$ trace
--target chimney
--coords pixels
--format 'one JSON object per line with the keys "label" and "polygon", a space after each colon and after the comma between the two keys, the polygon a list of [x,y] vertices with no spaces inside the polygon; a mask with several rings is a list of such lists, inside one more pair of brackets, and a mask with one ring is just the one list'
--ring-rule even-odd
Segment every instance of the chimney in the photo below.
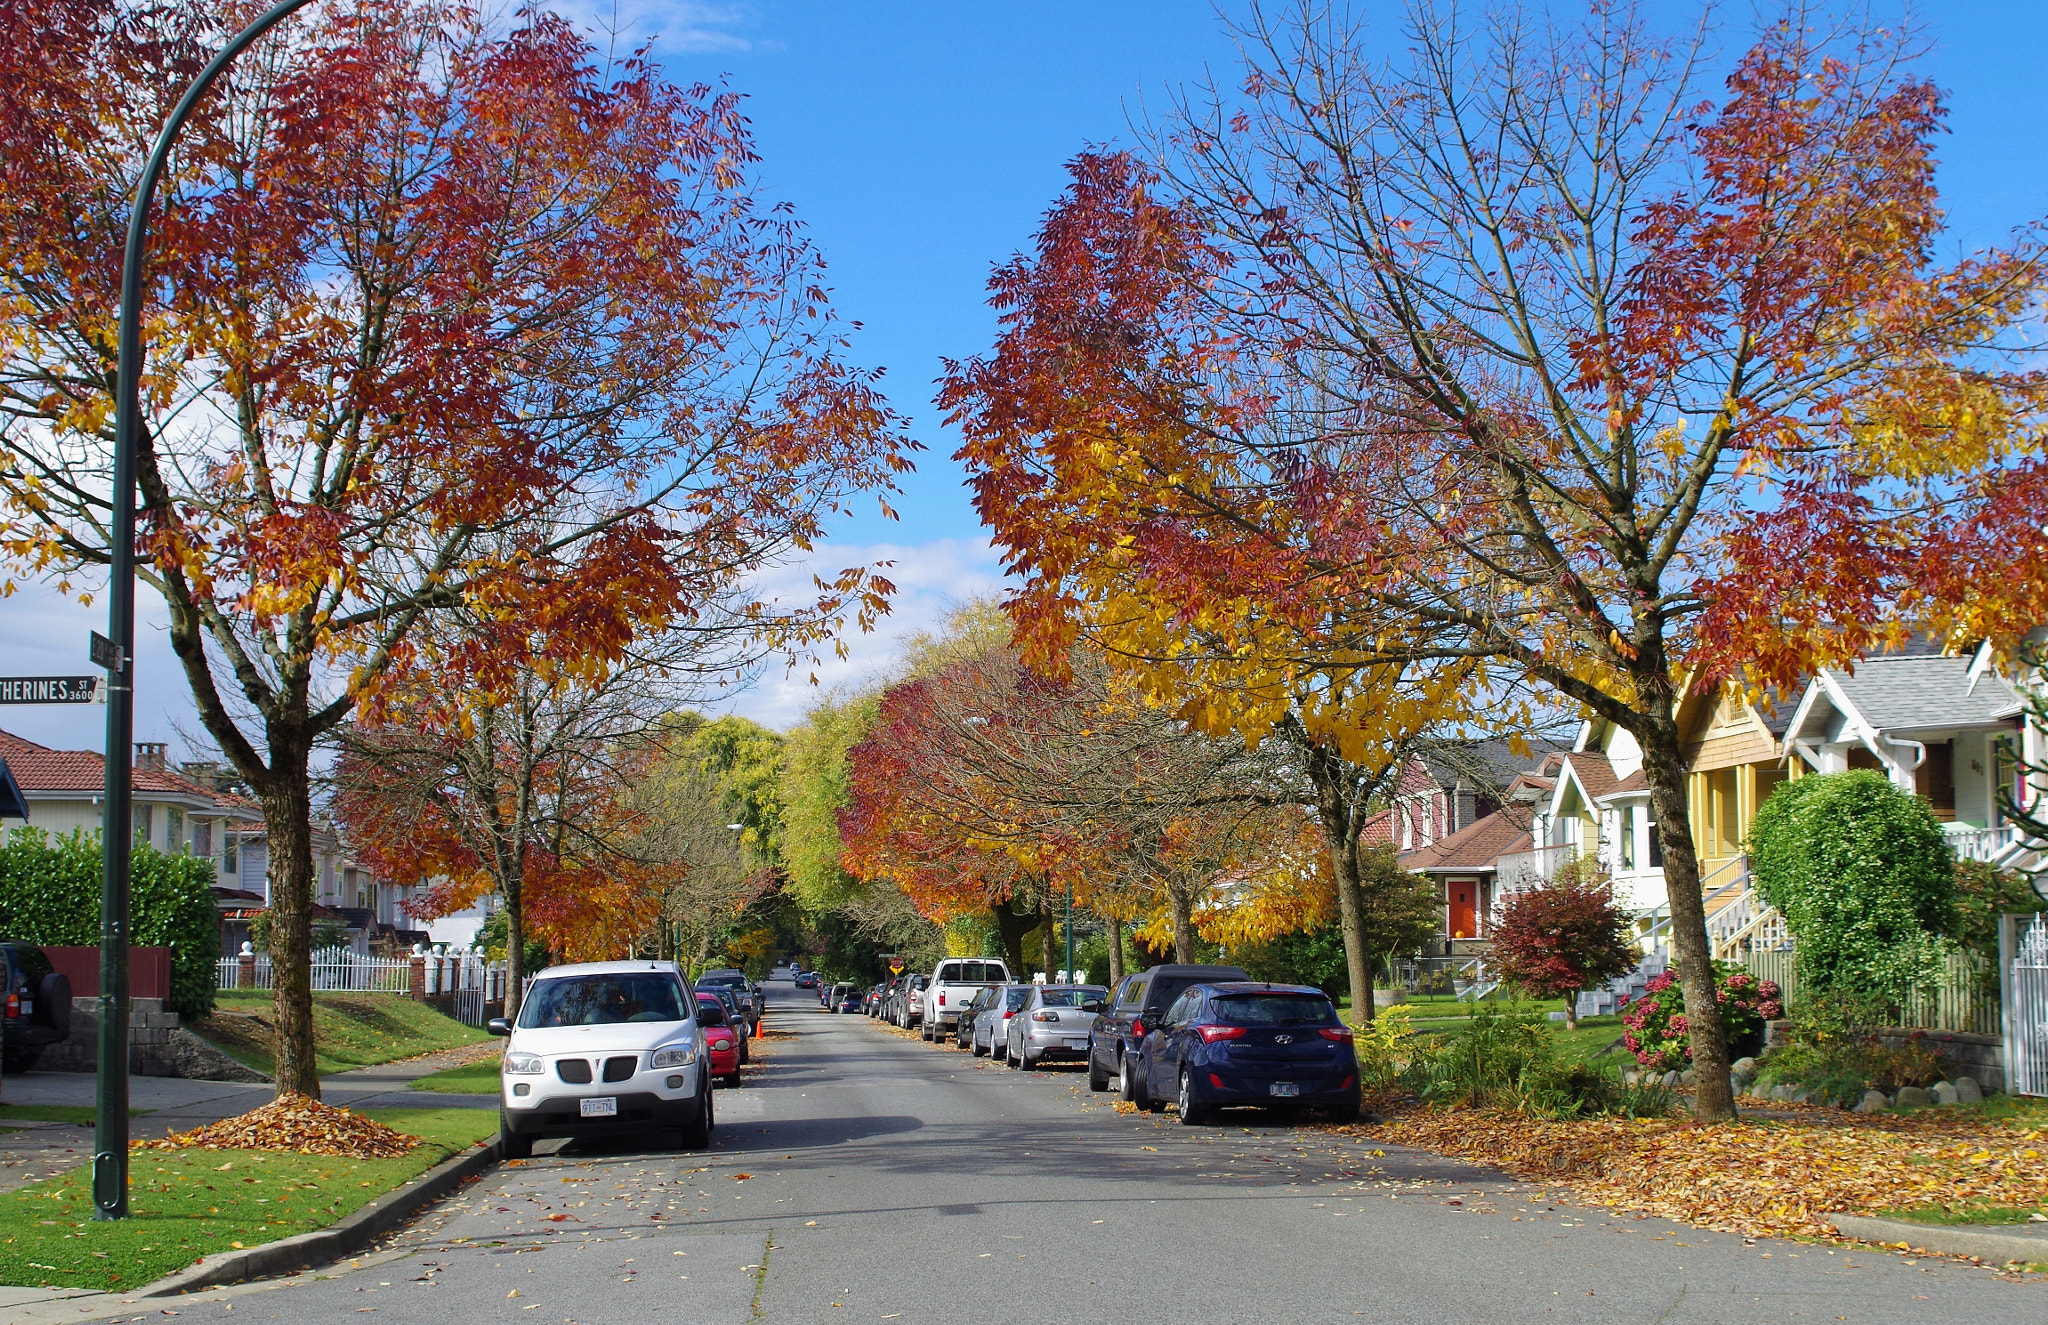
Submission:
{"label": "chimney", "polygon": [[137,770],[158,771],[165,771],[167,767],[167,742],[135,742],[134,766]]}
{"label": "chimney", "polygon": [[218,765],[210,761],[187,761],[180,763],[178,771],[187,779],[210,790],[215,788],[219,773]]}

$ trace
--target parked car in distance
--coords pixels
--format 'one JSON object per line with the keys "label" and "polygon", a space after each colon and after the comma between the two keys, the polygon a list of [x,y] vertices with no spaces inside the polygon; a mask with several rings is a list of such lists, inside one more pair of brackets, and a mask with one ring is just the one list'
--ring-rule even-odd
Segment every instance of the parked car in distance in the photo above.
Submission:
{"label": "parked car in distance", "polygon": [[973,1049],[975,1023],[980,1014],[999,996],[1000,986],[982,986],[967,1005],[958,1012],[955,1025],[955,1047],[961,1049]]}
{"label": "parked car in distance", "polygon": [[900,1029],[910,1029],[919,1027],[922,1021],[923,995],[927,982],[927,976],[921,973],[907,974],[901,978],[895,1008],[895,1021]]}
{"label": "parked car in distance", "polygon": [[1033,987],[1029,984],[1011,983],[996,988],[990,1002],[976,1017],[971,1047],[976,1056],[986,1053],[1001,1062],[1007,1052],[1008,1023],[1023,1006]]}
{"label": "parked car in distance", "polygon": [[727,1013],[724,1002],[713,994],[697,992],[699,1025],[703,1028],[711,1074],[723,1080],[730,1089],[742,1085],[741,1076],[743,1038],[737,1034]]}
{"label": "parked car in distance", "polygon": [[1118,1081],[1120,1099],[1143,1104],[1135,1092],[1142,1083],[1124,1071],[1127,1058],[1135,1068],[1135,1053],[1147,1031],[1187,987],[1202,981],[1243,981],[1250,977],[1241,967],[1223,965],[1165,964],[1126,976],[1092,1026],[1088,1059],[1088,1080],[1091,1090],[1106,1091],[1112,1080]]}
{"label": "parked car in distance", "polygon": [[713,985],[722,985],[733,989],[741,1010],[751,1028],[757,1026],[762,1007],[755,988],[743,971],[727,968],[702,971],[695,982],[698,989]]}
{"label": "parked car in distance", "polygon": [[806,972],[801,972],[794,977],[793,981],[794,987],[804,989],[815,989],[819,983],[819,979],[814,973]]}
{"label": "parked car in distance", "polygon": [[733,1029],[738,1040],[738,1047],[741,1065],[745,1064],[749,1059],[748,1032],[749,1028],[740,1004],[737,992],[733,987],[722,984],[699,985],[694,989],[696,993],[709,994],[719,999],[727,1010],[728,1024]]}
{"label": "parked car in distance", "polygon": [[67,1040],[71,1028],[72,994],[68,977],[56,971],[39,945],[12,941],[0,943],[0,989],[4,991],[4,1031],[0,1031],[0,1073],[13,1074],[31,1071],[47,1046]]}
{"label": "parked car in distance", "polygon": [[855,985],[849,982],[842,982],[833,986],[828,1006],[835,1014],[856,1013],[862,1010],[863,995],[861,990]]}
{"label": "parked car in distance", "polygon": [[992,958],[949,958],[939,962],[925,980],[922,992],[920,1034],[924,1040],[936,1040],[957,1029],[960,1013],[980,989],[1011,982],[1012,976],[1004,960]]}
{"label": "parked car in distance", "polygon": [[488,1024],[492,1034],[510,1037],[501,1066],[500,1154],[511,1159],[531,1156],[534,1140],[550,1136],[582,1136],[678,1130],[687,1148],[707,1147],[715,1120],[711,1076],[695,1000],[675,963],[636,961],[578,964],[546,968],[537,975],[519,1009],[516,1024],[499,1017]]}
{"label": "parked car in distance", "polygon": [[1007,1029],[1007,1056],[1010,1066],[1028,1071],[1047,1059],[1087,1059],[1090,1035],[1095,1016],[1102,1010],[1109,990],[1101,985],[1032,985],[1023,1005],[1009,1019]]}
{"label": "parked car in distance", "polygon": [[1334,1123],[1356,1122],[1361,1108],[1353,1032],[1342,1023],[1327,995],[1317,988],[1239,981],[1189,986],[1148,1031],[1140,1054],[1144,1105],[1156,1112],[1168,1099],[1177,1101],[1182,1124],[1198,1125],[1209,1120],[1217,1108],[1241,1105],[1324,1107]]}

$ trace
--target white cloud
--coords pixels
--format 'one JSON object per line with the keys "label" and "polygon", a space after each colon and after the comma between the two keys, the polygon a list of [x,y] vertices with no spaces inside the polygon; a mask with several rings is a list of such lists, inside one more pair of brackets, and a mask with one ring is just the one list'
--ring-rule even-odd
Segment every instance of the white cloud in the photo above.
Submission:
{"label": "white cloud", "polygon": [[752,27],[756,19],[750,5],[698,3],[694,0],[558,0],[555,9],[579,27],[591,33],[603,47],[614,33],[621,49],[631,49],[649,41],[658,50],[673,53],[742,53],[762,49],[765,44],[734,30]]}
{"label": "white cloud", "polygon": [[936,630],[951,611],[971,599],[999,594],[1003,590],[999,558],[987,540],[940,539],[918,544],[823,545],[802,562],[782,568],[762,580],[762,592],[797,599],[809,586],[812,572],[827,580],[844,568],[890,562],[879,573],[897,587],[890,611],[869,634],[851,631],[841,639],[846,657],[825,654],[819,667],[767,668],[755,685],[716,707],[782,730],[802,720],[804,712],[834,690],[855,687],[887,675],[902,658],[906,639],[919,632]]}
{"label": "white cloud", "polygon": [[[835,688],[853,687],[885,675],[900,661],[907,636],[939,627],[948,613],[969,599],[1001,593],[999,558],[986,540],[940,539],[918,544],[822,545],[807,559],[778,569],[762,580],[762,592],[801,602],[815,572],[828,579],[844,568],[888,562],[879,572],[897,586],[891,610],[871,633],[848,632],[843,659],[824,647],[818,668],[769,665],[753,685],[705,707],[737,713],[781,730],[802,720],[804,712]],[[0,602],[0,676],[92,675],[86,656],[90,632],[107,630],[106,605],[100,594],[89,607],[46,586],[31,584]],[[204,738],[181,667],[169,647],[165,610],[154,592],[139,586],[137,598],[137,695],[134,739],[170,742],[173,760],[189,756],[180,731]],[[102,750],[106,710],[102,705],[0,707],[0,728],[56,748]]]}

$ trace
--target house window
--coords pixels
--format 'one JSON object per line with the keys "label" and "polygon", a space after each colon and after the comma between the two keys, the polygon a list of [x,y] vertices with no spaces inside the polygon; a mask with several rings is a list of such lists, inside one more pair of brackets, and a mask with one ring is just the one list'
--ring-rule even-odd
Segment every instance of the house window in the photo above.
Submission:
{"label": "house window", "polygon": [[1636,808],[1632,805],[1624,805],[1619,811],[1620,825],[1619,831],[1620,863],[1622,871],[1633,871],[1636,867]]}
{"label": "house window", "polygon": [[192,854],[201,858],[210,858],[214,855],[213,836],[213,824],[212,820],[194,819],[192,827]]}
{"label": "house window", "polygon": [[137,844],[147,846],[152,844],[153,830],[153,805],[133,805],[132,814],[133,835]]}
{"label": "house window", "polygon": [[185,830],[185,817],[182,807],[167,807],[167,833],[165,847],[167,851],[175,852],[184,844]]}
{"label": "house window", "polygon": [[233,876],[239,874],[239,843],[233,835],[224,832],[221,860],[221,869],[224,874]]}

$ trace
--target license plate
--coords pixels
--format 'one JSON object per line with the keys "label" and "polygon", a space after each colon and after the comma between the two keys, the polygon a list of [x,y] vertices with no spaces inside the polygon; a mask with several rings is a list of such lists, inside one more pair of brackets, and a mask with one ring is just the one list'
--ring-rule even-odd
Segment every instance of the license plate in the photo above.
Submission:
{"label": "license plate", "polygon": [[618,1111],[616,1097],[582,1099],[580,1102],[581,1116],[587,1118],[616,1116]]}
{"label": "license plate", "polygon": [[1269,1087],[1270,1095],[1277,1097],[1298,1097],[1300,1090],[1298,1083],[1288,1082],[1272,1082]]}

